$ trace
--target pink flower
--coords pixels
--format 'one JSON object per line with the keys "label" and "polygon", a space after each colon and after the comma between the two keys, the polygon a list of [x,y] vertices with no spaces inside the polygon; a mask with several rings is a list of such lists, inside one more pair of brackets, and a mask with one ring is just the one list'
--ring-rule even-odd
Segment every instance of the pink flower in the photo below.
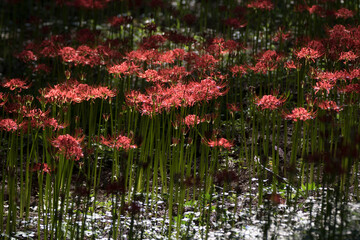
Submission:
{"label": "pink flower", "polygon": [[311,111],[307,111],[306,109],[302,107],[298,107],[298,108],[293,109],[291,114],[284,114],[284,118],[288,120],[292,120],[295,122],[299,120],[302,121],[304,121],[315,118],[316,114],[316,113]]}
{"label": "pink flower", "polygon": [[280,107],[286,100],[283,96],[279,100],[276,96],[270,95],[264,95],[260,100],[257,96],[255,99],[255,104],[261,108],[261,110],[267,109],[274,110]]}
{"label": "pink flower", "polygon": [[55,139],[51,141],[51,144],[59,150],[60,154],[64,155],[66,159],[72,159],[76,161],[83,157],[82,147],[81,149],[80,143],[83,139],[76,139],[67,133],[66,135],[60,135]]}
{"label": "pink flower", "polygon": [[0,129],[2,129],[8,132],[13,132],[17,130],[18,129],[18,125],[14,120],[10,119],[3,119],[1,120],[0,121]]}
{"label": "pink flower", "polygon": [[219,138],[221,139],[209,140],[204,140],[204,143],[210,147],[216,147],[227,148],[225,149],[230,150],[234,145],[233,143],[228,141],[228,140],[224,138]]}

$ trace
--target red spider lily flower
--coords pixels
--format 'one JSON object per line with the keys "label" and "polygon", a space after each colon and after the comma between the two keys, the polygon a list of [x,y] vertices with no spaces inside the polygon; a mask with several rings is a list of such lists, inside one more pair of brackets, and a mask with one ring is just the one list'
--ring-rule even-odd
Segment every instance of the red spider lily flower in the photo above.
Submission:
{"label": "red spider lily flower", "polygon": [[359,57],[352,51],[347,51],[349,52],[341,52],[339,59],[339,61],[344,60],[344,63],[347,63],[349,61],[353,61]]}
{"label": "red spider lily flower", "polygon": [[49,103],[63,104],[64,103],[79,103],[85,101],[94,100],[99,98],[102,99],[112,98],[116,95],[115,91],[102,86],[96,87],[85,84],[81,84],[75,80],[70,80],[66,83],[60,84],[40,90],[40,94],[41,93],[44,100]]}
{"label": "red spider lily flower", "polygon": [[247,67],[256,73],[260,73],[266,74],[267,71],[274,71],[278,66],[278,64],[281,59],[281,57],[273,50],[268,50],[264,52],[263,52],[260,57],[258,61],[254,67],[249,66]]}
{"label": "red spider lily flower", "polygon": [[169,110],[174,107],[176,108],[180,107],[193,106],[194,104],[215,99],[226,94],[227,90],[223,91],[226,85],[216,83],[216,81],[209,77],[210,78],[205,79],[200,82],[191,82],[187,84],[179,83],[168,88],[165,88],[158,84],[152,88],[148,88],[146,94],[143,94],[136,91],[132,91],[126,95],[126,101],[129,106],[133,106],[143,114],[141,115],[151,115],[155,113],[159,113],[165,110]]}
{"label": "red spider lily flower", "polygon": [[350,10],[345,8],[340,8],[342,9],[338,9],[335,13],[336,18],[344,18],[342,19],[352,18],[354,16],[354,12]]}
{"label": "red spider lily flower", "polygon": [[309,59],[315,62],[315,58],[316,59],[322,56],[322,54],[318,53],[320,52],[309,47],[304,47],[299,51],[294,54],[300,59],[304,58],[309,60]]}
{"label": "red spider lily flower", "polygon": [[186,116],[183,121],[184,121],[184,124],[189,127],[192,126],[198,125],[199,124],[204,121],[204,120],[200,118],[200,117],[193,114]]}
{"label": "red spider lily flower", "polygon": [[322,91],[327,91],[328,95],[329,94],[331,89],[334,87],[336,82],[334,81],[332,81],[322,80],[315,83],[317,84],[313,87],[315,91],[315,94],[317,94],[317,92]]}
{"label": "red spider lily flower", "polygon": [[0,92],[0,107],[5,105],[8,100],[8,96],[10,95]]}
{"label": "red spider lily flower", "polygon": [[230,112],[232,114],[235,112],[239,112],[241,109],[242,108],[234,103],[228,103],[227,106],[227,108]]}
{"label": "red spider lily flower", "polygon": [[51,141],[52,145],[59,150],[59,153],[64,155],[66,159],[70,159],[76,161],[83,157],[83,152],[80,144],[83,139],[76,139],[67,133],[66,135],[59,135],[58,137]]}
{"label": "red spider lily flower", "polygon": [[157,64],[168,63],[174,63],[174,61],[176,58],[176,56],[174,52],[170,50],[171,51],[167,51],[159,54],[158,57],[157,61],[156,62]]}
{"label": "red spider lily flower", "polygon": [[287,70],[293,69],[297,69],[299,68],[295,65],[294,61],[290,60],[292,61],[285,62],[284,64],[284,68],[289,69]]}
{"label": "red spider lily flower", "polygon": [[337,106],[336,102],[327,100],[324,100],[319,102],[318,101],[317,106],[320,108],[324,110],[332,110],[338,112],[342,111],[343,108],[339,106]]}
{"label": "red spider lily flower", "polygon": [[125,150],[134,149],[138,147],[132,143],[131,145],[132,139],[122,135],[120,135],[115,138],[111,137],[108,137],[106,140],[102,135],[101,138],[101,143],[111,148],[115,148],[118,150],[123,149]]}
{"label": "red spider lily flower", "polygon": [[90,9],[104,9],[111,0],[56,0],[56,4],[61,5],[73,6],[74,7]]}
{"label": "red spider lily flower", "polygon": [[290,32],[286,32],[288,33],[283,32],[284,30],[281,26],[275,35],[272,40],[275,42],[283,42],[287,40],[288,38],[289,40],[290,34],[291,36]]}
{"label": "red spider lily flower", "polygon": [[111,17],[108,21],[112,27],[120,27],[118,26],[126,25],[132,22],[133,18],[130,16],[119,16],[121,17],[113,16],[115,17]]}
{"label": "red spider lily flower", "polygon": [[27,50],[23,50],[23,51],[16,55],[17,58],[26,63],[31,61],[35,61],[37,60],[37,56],[31,51]]}
{"label": "red spider lily flower", "polygon": [[65,47],[61,49],[60,49],[58,53],[59,56],[61,56],[63,61],[68,63],[75,62],[78,60],[78,54],[76,50],[74,48],[70,47]]}
{"label": "red spider lily flower", "polygon": [[160,76],[159,75],[157,71],[152,69],[149,69],[144,72],[146,73],[140,73],[138,74],[140,78],[145,78],[147,82],[162,82],[163,80],[164,79]]}
{"label": "red spider lily flower", "polygon": [[273,9],[274,7],[273,3],[269,0],[256,0],[252,2],[248,4],[247,3],[247,8],[251,8],[263,10],[267,10],[269,11]]}
{"label": "red spider lily flower", "polygon": [[12,119],[1,119],[0,122],[0,129],[4,130],[8,132],[13,132],[17,130],[18,128],[18,124]]}
{"label": "red spider lily flower", "polygon": [[228,141],[228,140],[224,138],[219,138],[221,139],[209,140],[204,140],[203,142],[210,147],[219,147],[224,148],[228,150],[230,150],[234,145],[233,143]]}
{"label": "red spider lily flower", "polygon": [[153,49],[157,49],[159,48],[161,44],[165,43],[167,39],[166,40],[165,36],[159,35],[153,35],[149,37],[144,37],[140,46],[143,49],[149,49],[147,50]]}
{"label": "red spider lily flower", "polygon": [[263,110],[267,109],[274,110],[275,110],[282,106],[286,99],[285,97],[280,97],[279,100],[276,96],[270,95],[264,95],[261,99],[256,96],[255,99],[255,104]]}
{"label": "red spider lily flower", "polygon": [[311,7],[307,6],[306,5],[306,10],[311,14],[309,15],[315,14],[321,17],[324,17],[323,8],[321,6],[317,5],[312,5]]}
{"label": "red spider lily flower", "polygon": [[339,92],[344,93],[355,93],[359,94],[360,92],[360,85],[359,83],[355,83],[353,84],[349,84],[344,87],[338,87]]}
{"label": "red spider lily flower", "polygon": [[238,29],[246,27],[248,23],[247,22],[245,19],[233,18],[229,18],[225,20],[224,19],[224,24],[227,26],[231,27],[235,29]]}
{"label": "red spider lily flower", "polygon": [[240,65],[236,65],[232,67],[231,66],[230,70],[233,74],[233,76],[238,75],[240,77],[242,77],[245,73],[246,75],[247,71],[246,67],[241,65],[239,66]]}
{"label": "red spider lily flower", "polygon": [[17,90],[20,92],[24,89],[27,89],[31,86],[26,84],[28,83],[24,80],[18,79],[20,78],[14,78],[16,79],[4,80],[6,81],[2,83],[2,87],[8,88],[12,91]]}
{"label": "red spider lily flower", "polygon": [[53,170],[49,167],[47,163],[37,163],[32,167],[31,171],[42,171],[42,173],[49,173],[47,174],[51,175],[51,173]]}
{"label": "red spider lily flower", "polygon": [[33,72],[42,72],[47,74],[51,72],[51,68],[45,64],[39,64],[37,65],[33,68]]}
{"label": "red spider lily flower", "polygon": [[284,118],[287,120],[292,120],[295,122],[299,121],[297,120],[304,121],[311,119],[314,119],[316,115],[316,112],[311,111],[307,111],[306,109],[302,107],[298,107],[298,108],[293,109],[291,114],[284,114]]}

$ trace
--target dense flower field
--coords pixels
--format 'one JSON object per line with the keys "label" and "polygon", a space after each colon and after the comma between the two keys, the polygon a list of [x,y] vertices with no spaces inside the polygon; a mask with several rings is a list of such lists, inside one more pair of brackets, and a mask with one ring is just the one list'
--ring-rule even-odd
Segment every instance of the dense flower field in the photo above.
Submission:
{"label": "dense flower field", "polygon": [[[264,238],[309,239],[357,239],[360,235],[359,203],[360,89],[360,50],[359,1],[325,0],[224,0],[220,1],[194,0],[135,0],[6,0],[0,2],[0,201],[1,237],[10,239],[244,239]],[[292,229],[280,227],[285,221]],[[309,212],[308,219],[300,216]]]}

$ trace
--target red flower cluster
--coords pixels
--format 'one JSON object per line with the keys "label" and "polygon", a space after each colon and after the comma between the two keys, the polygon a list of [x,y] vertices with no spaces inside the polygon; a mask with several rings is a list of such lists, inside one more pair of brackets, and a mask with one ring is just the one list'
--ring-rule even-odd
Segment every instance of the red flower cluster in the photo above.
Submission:
{"label": "red flower cluster", "polygon": [[59,50],[58,55],[62,57],[63,62],[68,63],[74,63],[76,67],[76,65],[87,65],[93,67],[99,65],[104,65],[105,63],[102,59],[101,57],[103,53],[101,52],[101,48],[95,49],[93,49],[85,45],[81,45],[75,50],[74,48],[70,47],[64,47]]}
{"label": "red flower cluster", "polygon": [[230,150],[234,145],[233,143],[228,141],[228,140],[224,138],[219,138],[221,139],[209,140],[204,140],[204,143],[210,147],[216,147],[227,148],[225,149]]}
{"label": "red flower cluster", "polygon": [[1,119],[0,122],[0,129],[4,130],[8,132],[13,132],[17,130],[18,128],[18,124],[12,119]]}
{"label": "red flower cluster", "polygon": [[329,100],[324,100],[319,102],[318,101],[317,106],[320,108],[324,110],[333,110],[337,112],[340,112],[342,109],[342,107],[337,106],[336,102]]}
{"label": "red flower cluster", "polygon": [[82,147],[81,149],[80,143],[83,139],[76,139],[67,133],[66,135],[60,135],[55,139],[51,141],[51,144],[59,150],[59,153],[64,155],[66,159],[73,160],[77,161],[78,160],[83,157]]}
{"label": "red flower cluster", "polygon": [[335,13],[336,18],[341,18],[345,19],[352,18],[354,16],[354,12],[350,10],[345,8],[340,8],[342,9],[337,10]]}
{"label": "red flower cluster", "polygon": [[132,22],[133,18],[130,16],[123,16],[119,17],[116,16],[112,17],[108,20],[110,24],[112,27],[116,27],[128,24]]}
{"label": "red flower cluster", "polygon": [[276,96],[270,95],[265,95],[260,99],[257,97],[255,97],[255,103],[259,108],[260,106],[261,110],[268,109],[273,110],[277,109],[281,106],[282,106],[286,99],[285,97],[280,97],[279,100]]}
{"label": "red flower cluster", "polygon": [[304,47],[299,51],[294,54],[300,59],[304,58],[308,60],[310,60],[308,59],[312,60],[314,63],[315,59],[319,58],[322,54],[318,53],[320,52],[309,47]]}
{"label": "red flower cluster", "polygon": [[316,114],[316,113],[312,111],[308,111],[304,108],[303,107],[300,107],[293,109],[291,114],[284,114],[284,118],[287,120],[292,120],[295,122],[299,120],[302,121],[304,121],[315,118]]}
{"label": "red flower cluster", "polygon": [[274,7],[273,3],[269,0],[254,0],[254,1],[248,4],[247,5],[248,8],[251,8],[263,10],[267,10],[269,11],[273,9]]}
{"label": "red flower cluster", "polygon": [[104,99],[115,97],[116,95],[115,91],[111,90],[107,87],[97,86],[99,87],[90,86],[86,84],[81,84],[75,80],[71,80],[66,83],[59,84],[52,87],[49,87],[42,90],[41,93],[44,99],[49,103],[63,104],[64,103],[79,103],[85,101],[94,100],[99,98]]}
{"label": "red flower cluster", "polygon": [[20,78],[14,78],[16,79],[4,80],[6,81],[2,83],[2,87],[8,88],[12,91],[17,90],[20,92],[24,89],[28,89],[30,86],[29,84],[28,86],[25,80],[18,79]]}
{"label": "red flower cluster", "polygon": [[343,60],[346,64],[349,61],[353,61],[359,57],[352,51],[347,51],[349,52],[341,52],[339,59],[340,61]]}
{"label": "red flower cluster", "polygon": [[21,110],[22,114],[24,118],[30,118],[29,122],[28,123],[25,119],[21,124],[23,129],[26,131],[28,130],[28,124],[30,124],[32,128],[39,128],[52,127],[54,130],[59,129],[63,129],[65,126],[58,123],[58,121],[54,118],[48,117],[49,111],[44,112],[39,109],[29,109],[24,106]]}
{"label": "red flower cluster", "polygon": [[187,84],[179,83],[168,88],[165,88],[160,85],[156,85],[156,86],[147,90],[147,94],[143,94],[137,91],[132,91],[126,95],[126,101],[129,106],[133,106],[137,109],[144,115],[149,115],[162,112],[164,110],[169,110],[173,107],[177,108],[182,107],[192,106],[197,103],[210,100],[215,99],[226,94],[226,91],[221,91],[226,87],[223,85],[217,84],[215,80],[210,78],[205,79],[200,82],[191,82]]}
{"label": "red flower cluster", "polygon": [[101,143],[111,148],[115,148],[118,150],[122,149],[126,150],[138,148],[136,147],[138,146],[131,144],[132,141],[133,140],[125,136],[120,135],[115,138],[111,137],[108,137],[106,140],[102,135],[101,138]]}
{"label": "red flower cluster", "polygon": [[34,171],[42,171],[42,173],[46,172],[46,173],[50,174],[53,170],[49,167],[47,163],[36,163],[32,168],[31,170]]}
{"label": "red flower cluster", "polygon": [[184,124],[189,127],[194,126],[200,124],[200,123],[205,121],[205,119],[201,119],[199,116],[192,114],[187,116],[184,119]]}

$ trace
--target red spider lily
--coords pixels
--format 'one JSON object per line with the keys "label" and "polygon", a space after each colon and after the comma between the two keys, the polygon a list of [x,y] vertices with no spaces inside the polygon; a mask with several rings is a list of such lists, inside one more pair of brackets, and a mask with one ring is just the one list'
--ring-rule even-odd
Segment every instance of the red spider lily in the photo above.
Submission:
{"label": "red spider lily", "polygon": [[134,149],[138,147],[132,143],[131,145],[132,139],[125,136],[120,135],[115,138],[111,137],[108,137],[106,140],[102,135],[101,138],[101,143],[111,148],[115,148],[118,150],[123,149],[125,150]]}
{"label": "red spider lily", "polygon": [[299,68],[295,65],[294,61],[290,60],[292,61],[285,62],[284,64],[284,68],[289,69],[287,70],[293,69],[297,69]]}
{"label": "red spider lily", "polygon": [[213,55],[206,54],[202,56],[197,58],[195,61],[194,68],[203,72],[204,72],[207,70],[213,70],[218,62],[220,60],[216,60]]}
{"label": "red spider lily", "polygon": [[52,87],[46,88],[40,91],[44,99],[49,103],[63,104],[64,103],[79,103],[85,101],[94,100],[99,98],[104,99],[115,97],[116,95],[115,91],[102,86],[96,87],[85,84],[81,84],[75,80],[69,80],[69,82],[56,85]]}
{"label": "red spider lily", "polygon": [[147,80],[145,81],[152,82],[162,82],[165,80],[160,76],[159,75],[157,71],[152,69],[149,69],[144,72],[145,73],[140,73],[138,74],[140,78],[144,78]]}
{"label": "red spider lily", "polygon": [[197,103],[214,99],[220,96],[226,95],[227,90],[223,91],[226,85],[216,83],[216,81],[209,77],[210,78],[205,79],[200,82],[191,82],[187,84],[179,83],[168,88],[165,88],[159,85],[147,89],[147,95],[136,91],[132,91],[125,95],[128,106],[133,106],[144,115],[151,115],[155,113],[159,113],[165,110],[169,110],[173,108],[192,106]]}
{"label": "red spider lily", "polygon": [[345,8],[340,8],[342,9],[338,9],[335,13],[336,18],[344,18],[342,19],[352,18],[354,16],[354,12],[350,10]]}
{"label": "red spider lily", "polygon": [[39,64],[37,65],[33,68],[33,72],[42,72],[47,74],[51,72],[51,68],[45,64]]}
{"label": "red spider lily", "polygon": [[174,63],[174,61],[176,58],[176,56],[174,52],[170,50],[171,51],[167,51],[159,54],[158,57],[157,61],[156,62],[157,64],[168,63]]}
{"label": "red spider lily", "polygon": [[160,69],[158,72],[159,76],[161,76],[163,80],[163,81],[176,83],[182,81],[186,76],[190,75],[190,72],[187,72],[185,68],[185,67],[174,66],[173,68],[168,68]]}
{"label": "red spider lily", "polygon": [[114,75],[118,77],[120,77],[121,74],[126,75],[130,75],[138,71],[139,67],[132,62],[130,63],[126,61],[118,65],[113,65],[115,66],[108,67],[108,71],[109,73]]}
{"label": "red spider lily", "polygon": [[268,109],[273,110],[275,110],[282,106],[286,99],[285,97],[280,97],[279,100],[276,96],[270,95],[264,95],[261,99],[256,96],[255,99],[255,104],[262,110]]}
{"label": "red spider lily", "polygon": [[70,47],[65,47],[61,49],[60,49],[58,53],[59,56],[61,56],[63,61],[68,63],[75,62],[78,60],[78,54],[74,48]]}
{"label": "red spider lily", "polygon": [[313,87],[315,91],[315,94],[320,91],[324,91],[325,90],[329,95],[330,90],[335,86],[336,82],[334,81],[332,81],[322,80],[315,83],[317,84]]}
{"label": "red spider lily", "polygon": [[193,37],[189,36],[186,36],[180,33],[178,33],[175,31],[167,31],[169,32],[165,32],[165,35],[168,40],[173,42],[177,44],[182,44],[187,45],[191,43],[195,43],[196,41]]}
{"label": "red spider lily", "polygon": [[344,63],[347,63],[349,61],[353,61],[359,57],[352,51],[347,51],[349,52],[341,52],[339,59],[339,61],[344,60]]}
{"label": "red spider lily", "polygon": [[70,159],[76,161],[83,157],[83,153],[80,144],[83,139],[76,139],[67,133],[66,135],[59,135],[58,137],[51,141],[51,143],[54,147],[58,149],[60,154],[64,155],[66,159]]}
{"label": "red spider lily", "polygon": [[315,62],[315,58],[316,59],[322,56],[318,51],[313,49],[309,47],[304,47],[299,51],[294,54],[300,59],[304,58],[309,60],[309,59]]}
{"label": "red spider lily", "polygon": [[242,108],[234,103],[230,104],[229,102],[227,105],[227,108],[230,112],[232,114],[235,112],[239,112],[241,109]]}
{"label": "red spider lily", "polygon": [[258,61],[254,67],[249,66],[247,67],[256,73],[260,73],[266,74],[266,72],[270,71],[274,71],[278,66],[278,64],[281,59],[281,57],[273,50],[268,50],[264,52],[263,52]]}
{"label": "red spider lily", "polygon": [[73,6],[74,7],[90,9],[104,9],[111,0],[56,0],[56,4],[61,5]]}
{"label": "red spider lily", "polygon": [[13,132],[17,130],[18,128],[18,124],[12,119],[1,119],[0,122],[0,129],[4,130],[8,132]]}
{"label": "red spider lily", "polygon": [[16,55],[16,57],[26,63],[31,61],[35,61],[37,60],[37,56],[31,51],[27,50],[23,50],[23,51]]}
{"label": "red spider lily", "polygon": [[50,127],[54,128],[54,130],[58,129],[62,129],[66,127],[63,125],[59,124],[57,120],[53,118],[48,117],[49,111],[43,112],[39,109],[29,109],[25,107],[23,107],[22,112],[23,117],[26,118],[30,118],[30,123],[33,128],[41,128]]}
{"label": "red spider lily", "polygon": [[283,42],[287,40],[288,38],[289,40],[290,34],[291,36],[290,32],[284,33],[283,30],[284,30],[283,28],[279,28],[278,32],[275,35],[272,40],[275,42]]}
{"label": "red spider lily", "polygon": [[240,77],[244,76],[243,75],[247,73],[247,70],[245,66],[239,65],[241,66],[236,65],[232,67],[231,66],[230,70],[233,74],[233,76],[238,75]]}
{"label": "red spider lily", "polygon": [[219,147],[224,148],[228,150],[230,150],[234,145],[233,143],[228,141],[228,140],[224,138],[219,138],[221,139],[209,140],[204,140],[203,142],[210,147]]}
{"label": "red spider lily", "polygon": [[304,121],[311,119],[314,119],[316,115],[316,112],[306,110],[306,109],[302,107],[298,107],[298,108],[293,109],[291,114],[288,114],[284,113],[284,118],[287,120],[292,120],[295,122],[299,121],[297,120]]}
{"label": "red spider lily", "polygon": [[10,95],[0,92],[0,106],[4,106],[6,103],[8,99],[8,96]]}
{"label": "red spider lily", "polygon": [[337,112],[343,111],[342,110],[343,108],[339,106],[337,106],[336,102],[327,100],[324,100],[319,102],[318,101],[317,106],[320,108],[324,110],[333,110]]}
{"label": "red spider lily", "polygon": [[353,84],[349,84],[344,87],[338,87],[339,92],[344,93],[355,93],[359,94],[360,92],[360,85],[359,83],[355,83]]}
{"label": "red spider lily", "polygon": [[14,78],[16,79],[4,80],[6,81],[2,83],[2,87],[8,88],[12,91],[17,90],[20,92],[24,89],[27,89],[31,86],[26,84],[28,83],[24,80],[18,79],[20,78]]}
{"label": "red spider lily", "polygon": [[149,37],[144,37],[140,46],[143,49],[157,49],[159,48],[161,44],[165,43],[167,39],[164,36],[160,35],[153,35]]}
{"label": "red spider lily", "polygon": [[245,19],[233,18],[229,18],[225,20],[224,19],[224,24],[227,26],[231,27],[235,29],[238,29],[246,27],[248,23],[247,22]]}
{"label": "red spider lily", "polygon": [[42,171],[42,173],[49,173],[47,174],[51,175],[51,173],[53,170],[49,167],[47,163],[37,163],[32,167],[31,171]]}
{"label": "red spider lily", "polygon": [[124,25],[126,25],[132,22],[133,18],[130,16],[123,16],[119,17],[116,16],[112,17],[108,20],[108,21],[112,27],[118,27]]}
{"label": "red spider lily", "polygon": [[317,5],[312,5],[311,7],[307,6],[306,5],[306,10],[311,14],[309,15],[315,14],[321,17],[324,17],[323,8],[321,6]]}
{"label": "red spider lily", "polygon": [[200,118],[200,117],[193,114],[186,116],[183,121],[184,121],[184,124],[189,127],[192,126],[198,125],[199,124],[204,121],[204,120]]}
{"label": "red spider lily", "polygon": [[269,11],[273,9],[274,7],[273,3],[269,0],[254,0],[254,1],[248,4],[247,5],[248,8],[251,8],[263,10],[267,10]]}

